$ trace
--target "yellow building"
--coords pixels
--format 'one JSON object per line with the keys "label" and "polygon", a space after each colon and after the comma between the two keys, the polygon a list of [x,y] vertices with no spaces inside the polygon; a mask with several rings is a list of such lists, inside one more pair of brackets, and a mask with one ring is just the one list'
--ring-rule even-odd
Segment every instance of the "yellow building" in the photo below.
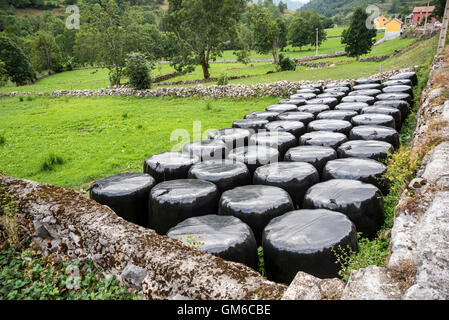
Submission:
{"label": "yellow building", "polygon": [[385,39],[387,40],[391,40],[397,38],[401,35],[402,27],[403,22],[397,19],[393,19],[386,23],[385,28]]}
{"label": "yellow building", "polygon": [[381,29],[385,28],[386,23],[390,21],[389,20],[387,17],[383,16],[380,16],[374,20],[374,24],[376,29]]}

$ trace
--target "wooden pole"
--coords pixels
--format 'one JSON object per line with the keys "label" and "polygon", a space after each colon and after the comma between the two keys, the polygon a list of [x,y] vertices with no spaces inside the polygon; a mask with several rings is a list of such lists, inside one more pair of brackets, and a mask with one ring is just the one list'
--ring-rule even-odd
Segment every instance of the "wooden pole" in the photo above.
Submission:
{"label": "wooden pole", "polygon": [[[428,14],[429,13],[425,12],[425,21],[423,30],[423,34],[425,34],[426,30],[428,15]],[[426,9],[427,11],[430,4],[430,2],[428,2],[427,7],[428,8]]]}
{"label": "wooden pole", "polygon": [[446,5],[445,8],[443,21],[442,28],[440,33],[440,37],[437,52],[437,54],[440,54],[443,49],[444,49],[445,45],[449,22],[449,1],[446,1]]}

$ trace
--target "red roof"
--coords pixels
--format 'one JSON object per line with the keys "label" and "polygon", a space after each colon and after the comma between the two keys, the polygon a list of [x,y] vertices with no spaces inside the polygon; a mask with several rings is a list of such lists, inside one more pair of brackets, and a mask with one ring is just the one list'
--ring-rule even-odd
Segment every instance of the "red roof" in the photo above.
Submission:
{"label": "red roof", "polygon": [[434,11],[435,10],[435,6],[423,6],[419,7],[415,7],[413,10],[413,13],[429,13]]}

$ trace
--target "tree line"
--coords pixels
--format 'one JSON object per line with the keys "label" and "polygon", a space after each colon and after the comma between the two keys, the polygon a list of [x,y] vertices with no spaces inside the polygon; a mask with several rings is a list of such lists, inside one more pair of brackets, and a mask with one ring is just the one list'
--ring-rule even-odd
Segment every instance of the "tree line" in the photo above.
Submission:
{"label": "tree line", "polygon": [[[316,44],[316,32],[318,28],[318,45],[326,39],[325,29],[333,26],[332,20],[319,15],[315,10],[302,10],[286,17],[283,13],[286,9],[284,4],[275,5],[272,0],[261,0],[255,3],[244,0],[168,0],[168,10],[162,10],[160,5],[164,1],[154,0],[63,0],[64,5],[75,4],[80,8],[80,29],[67,29],[65,25],[67,15],[54,15],[49,10],[40,15],[17,16],[10,0],[0,0],[4,3],[0,15],[0,76],[3,83],[10,81],[20,85],[32,82],[43,72],[58,72],[80,66],[102,65],[108,68],[111,85],[119,85],[124,75],[130,76],[130,70],[138,70],[137,66],[150,71],[155,61],[168,60],[175,70],[181,73],[190,72],[200,64],[205,79],[210,77],[210,61],[219,58],[225,50],[232,50],[237,60],[247,63],[249,55],[252,50],[262,54],[271,54],[275,63],[279,62],[280,54],[289,44],[302,50],[304,46]],[[40,2],[33,0],[22,0],[31,7]],[[143,86],[152,82],[147,79],[135,80]]]}

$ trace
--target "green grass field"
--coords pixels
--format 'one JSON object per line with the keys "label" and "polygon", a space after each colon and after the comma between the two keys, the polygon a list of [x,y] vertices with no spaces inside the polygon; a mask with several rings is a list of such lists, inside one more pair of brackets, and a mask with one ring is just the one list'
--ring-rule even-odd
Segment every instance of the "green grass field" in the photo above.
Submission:
{"label": "green grass field", "polygon": [[[201,121],[202,131],[230,127],[233,121],[240,118],[247,112],[264,110],[266,106],[277,102],[279,98],[270,97],[244,100],[228,99],[166,98],[135,98],[117,97],[85,98],[53,98],[46,96],[0,98],[0,172],[17,177],[54,184],[59,186],[85,189],[93,180],[120,172],[133,171],[141,171],[144,159],[153,154],[170,150],[181,141],[170,141],[171,132],[176,129],[184,129],[192,133],[194,121]],[[321,69],[311,69],[303,67],[293,72],[281,72],[232,81],[230,82],[244,84],[270,82],[281,80],[344,79],[368,76],[378,72],[381,64],[384,71],[388,70],[427,64],[434,56],[438,38],[434,38],[418,43],[408,50],[385,61],[361,63],[353,60],[343,61],[335,66]],[[105,69],[100,69],[94,74],[91,69],[63,73],[49,77],[30,87],[54,90],[66,86],[75,78],[79,86],[93,86],[101,82],[106,73]],[[216,64],[215,72],[222,72],[232,65]],[[232,64],[234,72],[240,72],[244,65]],[[157,72],[165,73],[169,66],[161,66]],[[264,64],[259,64],[255,67],[265,71]],[[201,137],[191,137],[192,141]]]}
{"label": "green grass field", "polygon": [[[278,102],[278,98],[264,98],[245,100],[223,99],[140,98],[105,97],[101,98],[63,98],[35,97],[30,101],[25,100],[21,102],[18,97],[0,99],[0,137],[4,137],[4,143],[0,145],[0,171],[12,176],[74,188],[86,187],[85,183],[114,173],[130,171],[142,171],[144,159],[159,152],[169,151],[181,141],[170,141],[171,132],[176,129],[186,129],[191,135],[193,128],[193,121],[200,121],[203,134],[206,130],[230,127],[233,121],[242,118],[247,112],[264,110],[266,106]],[[52,165],[50,156],[62,163],[54,165],[52,170],[44,169],[44,163]]]}

